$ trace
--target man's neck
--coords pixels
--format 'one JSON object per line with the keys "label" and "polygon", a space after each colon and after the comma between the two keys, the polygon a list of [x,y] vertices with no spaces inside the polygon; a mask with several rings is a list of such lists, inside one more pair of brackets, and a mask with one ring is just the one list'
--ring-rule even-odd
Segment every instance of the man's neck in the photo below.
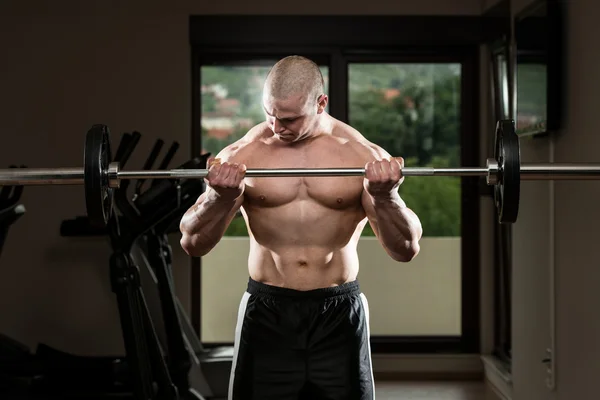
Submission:
{"label": "man's neck", "polygon": [[315,136],[327,135],[331,135],[333,132],[333,118],[329,117],[331,116],[325,112],[319,117],[316,126],[313,132],[314,132]]}

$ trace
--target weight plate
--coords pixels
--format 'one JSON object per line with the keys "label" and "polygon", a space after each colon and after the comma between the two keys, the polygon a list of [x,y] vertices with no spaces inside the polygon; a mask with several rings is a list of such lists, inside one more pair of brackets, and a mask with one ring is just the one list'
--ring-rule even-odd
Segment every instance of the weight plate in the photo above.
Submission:
{"label": "weight plate", "polygon": [[98,124],[92,126],[86,136],[84,152],[84,182],[87,213],[91,227],[100,229],[106,227],[108,221],[112,214],[114,194],[113,189],[109,187],[108,176],[108,170],[112,157],[110,145],[110,132],[108,126]]}
{"label": "weight plate", "polygon": [[498,164],[499,170],[499,178],[494,190],[494,196],[499,222],[505,224],[510,224],[516,222],[518,215],[520,195],[520,154],[519,139],[516,133],[515,124],[514,120],[499,120],[496,127],[494,156]]}

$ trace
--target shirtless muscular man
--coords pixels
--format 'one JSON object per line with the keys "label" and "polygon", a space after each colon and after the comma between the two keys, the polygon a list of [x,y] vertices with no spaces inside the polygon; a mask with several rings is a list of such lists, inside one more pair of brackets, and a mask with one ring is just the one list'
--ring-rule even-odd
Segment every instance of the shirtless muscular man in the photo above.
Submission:
{"label": "shirtless muscular man", "polygon": [[[298,56],[289,56],[276,63],[266,78],[263,91],[263,106],[267,120],[251,128],[244,137],[223,149],[209,168],[206,190],[181,219],[181,247],[191,256],[204,256],[219,242],[235,214],[240,209],[247,224],[250,242],[248,263],[249,283],[240,303],[229,392],[229,399],[285,400],[290,399],[371,400],[375,397],[369,340],[369,314],[367,300],[359,288],[357,244],[364,226],[369,222],[382,246],[392,259],[407,263],[418,254],[422,229],[419,219],[400,197],[398,189],[402,181],[403,158],[391,158],[386,151],[365,139],[358,131],[328,114],[325,110],[328,100],[320,70],[312,60]],[[246,168],[332,168],[365,166],[365,177],[291,177],[261,178],[245,177]]]}

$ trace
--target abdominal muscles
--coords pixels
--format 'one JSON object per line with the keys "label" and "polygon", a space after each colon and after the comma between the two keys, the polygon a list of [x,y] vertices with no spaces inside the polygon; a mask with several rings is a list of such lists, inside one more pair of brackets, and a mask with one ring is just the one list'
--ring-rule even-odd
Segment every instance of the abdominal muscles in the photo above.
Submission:
{"label": "abdominal muscles", "polygon": [[[244,207],[244,213],[251,232],[251,242],[249,260],[250,275],[253,279],[273,285],[294,288],[299,290],[338,285],[355,279],[358,271],[358,262],[356,246],[364,221],[364,215],[356,196],[337,196],[330,192],[324,198],[318,198],[303,189],[283,204],[256,204],[252,201]],[[259,196],[258,201],[269,202],[268,198]]]}

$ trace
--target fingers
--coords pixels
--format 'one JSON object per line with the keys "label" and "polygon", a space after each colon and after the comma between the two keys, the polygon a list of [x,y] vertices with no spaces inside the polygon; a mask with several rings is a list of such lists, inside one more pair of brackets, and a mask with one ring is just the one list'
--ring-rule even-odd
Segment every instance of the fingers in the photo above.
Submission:
{"label": "fingers", "polygon": [[376,163],[377,162],[373,161],[367,163],[364,168],[365,168],[365,177],[368,181],[372,182],[377,181],[378,177],[378,175],[376,171]]}
{"label": "fingers", "polygon": [[216,164],[220,164],[220,158],[210,157],[209,157],[207,161],[207,164],[209,168],[213,165]]}
{"label": "fingers", "polygon": [[386,180],[386,176],[388,175],[387,171],[389,171],[389,166],[384,166],[384,163],[381,161],[372,161],[367,163],[365,167],[365,177],[371,182],[382,182]]}
{"label": "fingers", "polygon": [[208,173],[206,177],[205,176],[206,181],[211,182],[213,182],[220,172],[221,166],[219,159],[209,158],[208,163],[207,161],[208,169]]}
{"label": "fingers", "polygon": [[402,157],[396,157],[391,159],[394,160],[399,164],[400,168],[404,168],[405,164],[404,158]]}
{"label": "fingers", "polygon": [[246,165],[244,164],[236,164],[236,170],[235,181],[239,183],[238,184],[244,179],[246,170]]}
{"label": "fingers", "polygon": [[229,188],[238,188],[245,176],[246,167],[244,164],[224,162],[222,164],[218,158],[213,160],[209,160],[209,166],[208,173],[205,179],[206,179],[210,186],[214,187]]}
{"label": "fingers", "polygon": [[403,176],[402,175],[402,169],[404,166],[404,159],[400,157],[396,158],[392,158],[390,161],[390,169],[392,180],[396,181],[400,180]]}
{"label": "fingers", "polygon": [[402,177],[402,169],[404,166],[404,161],[400,156],[399,158],[395,158],[372,161],[365,165],[365,177],[372,182],[398,182]]}

